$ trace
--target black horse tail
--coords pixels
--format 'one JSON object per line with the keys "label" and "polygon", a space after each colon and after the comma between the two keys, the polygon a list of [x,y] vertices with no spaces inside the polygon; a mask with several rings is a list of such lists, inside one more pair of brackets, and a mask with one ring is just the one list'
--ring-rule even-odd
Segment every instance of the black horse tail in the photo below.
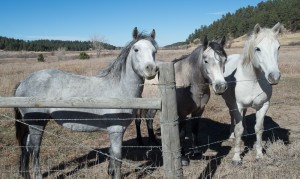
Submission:
{"label": "black horse tail", "polygon": [[[18,141],[20,146],[22,146],[22,141],[23,137],[29,133],[29,129],[27,125],[25,124],[23,124],[22,120],[22,116],[18,108],[14,108],[15,116],[15,123],[16,137]],[[21,83],[18,83],[15,88],[15,90],[16,92],[16,90],[20,84]],[[15,95],[15,91],[14,93]]]}

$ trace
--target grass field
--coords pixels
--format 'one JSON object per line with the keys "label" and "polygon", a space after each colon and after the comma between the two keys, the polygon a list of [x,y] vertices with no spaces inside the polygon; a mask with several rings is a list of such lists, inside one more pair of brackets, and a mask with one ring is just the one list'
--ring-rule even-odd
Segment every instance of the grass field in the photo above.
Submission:
{"label": "grass field", "polygon": [[[255,137],[251,135],[244,138],[243,164],[234,168],[231,164],[231,159],[233,155],[232,142],[228,141],[230,118],[225,104],[220,96],[212,95],[199,126],[201,128],[200,141],[203,145],[202,150],[203,154],[196,155],[190,154],[191,165],[184,168],[184,175],[188,178],[256,178],[298,178],[300,174],[300,126],[298,120],[300,113],[300,46],[283,46],[280,50],[280,69],[282,73],[282,78],[279,84],[274,87],[270,108],[265,119],[264,148],[265,152],[264,159],[258,162],[255,161],[255,152],[253,148]],[[106,132],[85,133],[73,132],[58,125],[51,120],[46,128],[42,144],[40,157],[44,177],[49,178],[109,178],[106,171],[108,164],[107,158],[98,152],[108,153],[109,143]],[[44,53],[46,62],[37,62],[36,58],[37,54],[33,52],[0,52],[0,96],[12,96],[15,85],[31,73],[38,70],[47,68],[63,70],[77,74],[91,76],[96,74],[98,70],[103,68],[118,55],[119,51],[106,51],[104,55],[99,58],[92,58],[88,60],[82,60],[76,59],[79,52],[67,52],[62,57],[52,53]],[[122,172],[125,178],[163,178],[162,158],[161,150],[157,148],[130,148],[136,145],[135,138],[135,127],[133,122],[125,132],[124,143],[123,158]],[[0,178],[19,178],[18,170],[19,160],[18,162],[19,149],[16,141],[12,109],[0,109]],[[168,61],[191,52],[193,48],[182,50],[158,50],[157,59]],[[255,119],[253,110],[248,110],[247,114],[248,128],[249,134],[254,131],[253,127]],[[241,53],[241,48],[226,49],[228,54]],[[159,122],[156,118],[154,126],[159,139]],[[143,122],[143,136],[147,136],[146,126]],[[145,171],[136,170],[137,166]],[[144,137],[145,143],[148,137]],[[63,139],[56,136],[63,136]]]}

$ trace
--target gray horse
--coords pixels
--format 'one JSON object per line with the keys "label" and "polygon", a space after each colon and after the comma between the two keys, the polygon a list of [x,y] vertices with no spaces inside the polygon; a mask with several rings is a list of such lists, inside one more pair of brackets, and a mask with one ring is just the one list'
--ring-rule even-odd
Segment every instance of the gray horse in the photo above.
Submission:
{"label": "gray horse", "polygon": [[[180,124],[180,134],[182,150],[182,165],[189,165],[189,160],[185,156],[183,144],[185,133],[186,116],[190,114],[194,118],[200,118],[210,97],[210,92],[209,83],[216,94],[222,94],[227,88],[227,84],[223,76],[224,68],[227,57],[227,55],[223,48],[226,40],[224,36],[220,42],[208,41],[206,36],[201,45],[194,50],[190,55],[187,55],[173,61],[174,62],[176,85],[176,92],[177,108]],[[198,140],[197,136],[198,130],[198,120],[193,120],[192,128],[193,140],[193,145],[196,146]],[[151,141],[157,142],[154,135],[152,125],[153,120],[147,120],[148,133]],[[140,131],[140,126],[141,120],[136,120],[137,138],[138,143],[142,145],[142,141]],[[147,84],[158,84],[152,80],[144,82],[146,86],[143,93],[143,94],[147,91],[156,91],[154,90],[149,90],[153,85],[148,86]],[[140,112],[146,115],[146,118],[153,118],[156,112],[157,111],[151,110],[147,112]],[[159,94],[157,90],[156,95]]]}
{"label": "gray horse", "polygon": [[[39,71],[32,74],[18,85],[15,92],[15,97],[54,97],[58,98],[81,97],[128,98],[132,98],[141,97],[144,80],[154,78],[158,69],[155,62],[155,54],[157,50],[157,46],[155,40],[155,31],[153,30],[150,36],[138,32],[137,27],[133,31],[133,40],[124,48],[116,59],[105,69],[96,76],[89,77],[77,75],[57,70],[50,70],[48,69]],[[71,108],[16,108],[16,118],[23,122],[16,121],[15,125],[17,138],[21,147],[20,164],[20,173],[25,178],[30,178],[29,169],[29,158],[32,157],[35,178],[42,178],[39,161],[39,155],[43,132],[48,120],[53,119],[59,124],[67,128],[77,131],[89,132],[93,131],[104,130],[108,132],[111,144],[110,153],[110,159],[108,171],[115,178],[121,178],[121,161],[122,155],[121,150],[124,131],[131,122],[130,120],[117,120],[120,118],[132,118],[136,111],[132,109],[101,109]],[[105,118],[105,120],[95,120],[95,119]]]}

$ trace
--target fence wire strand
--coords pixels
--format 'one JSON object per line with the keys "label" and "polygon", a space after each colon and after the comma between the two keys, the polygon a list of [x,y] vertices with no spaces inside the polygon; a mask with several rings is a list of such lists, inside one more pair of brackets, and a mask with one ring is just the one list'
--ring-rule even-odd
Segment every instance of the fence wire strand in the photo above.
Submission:
{"label": "fence wire strand", "polygon": [[135,169],[137,169],[150,175],[151,176],[153,175],[147,170],[145,170],[145,168],[140,167],[136,165],[120,159],[113,157],[108,154],[87,146],[82,144],[81,143],[69,138],[61,136],[59,136],[51,132],[44,130],[38,128],[28,124],[24,122],[17,119],[11,118],[11,117],[2,115],[4,117],[10,118],[12,120],[14,120],[22,124],[35,129],[39,131],[44,132],[48,134],[56,137],[66,142],[75,144],[76,145],[81,147],[92,151],[107,157],[111,159],[116,160],[116,161],[124,163],[126,165]]}
{"label": "fence wire strand", "polygon": [[[9,116],[4,114],[0,114],[0,115],[6,119],[1,119],[0,121],[16,121],[23,124],[41,131],[56,137],[60,139],[69,143],[73,143],[75,145],[65,146],[62,147],[67,147],[74,148],[74,146],[90,150],[104,156],[118,161],[123,163],[128,166],[138,170],[142,173],[146,173],[153,177],[158,177],[153,175],[149,170],[153,169],[162,168],[160,167],[146,166],[142,167],[120,159],[112,157],[108,154],[95,149],[91,146],[84,145],[79,142],[69,138],[60,136],[48,131],[39,129],[24,122],[13,118]],[[150,118],[105,118],[95,119],[97,118],[89,119],[54,119],[57,121],[81,121],[104,120],[117,120],[122,121],[131,120],[154,120],[154,117]],[[196,84],[194,84],[183,86],[176,85],[174,82],[170,84],[145,84],[137,85],[137,87],[145,86],[165,86],[173,88],[175,87],[177,88],[190,87]],[[202,145],[189,148],[190,152],[186,152],[188,156],[193,150],[209,146],[215,144],[224,142],[230,140],[228,139],[213,142]],[[139,148],[150,149],[150,150],[154,149],[158,149],[162,152],[162,146],[121,146],[124,148]],[[267,79],[256,79],[254,80],[227,81],[226,83],[228,84],[244,82],[257,81],[255,82],[261,81]],[[211,157],[210,161],[211,160],[216,160],[225,158],[228,154],[220,156],[216,157]],[[269,131],[281,128],[279,126],[263,130],[263,132]],[[244,108],[228,109],[228,112],[232,111],[239,110],[247,109],[247,107]],[[197,86],[205,85],[204,86],[212,85],[215,83],[205,83],[203,84],[197,84]],[[201,118],[201,116],[188,117],[187,120],[193,120],[191,119]],[[273,105],[285,103],[284,101],[272,102]],[[62,171],[64,170],[45,170],[45,172],[53,172]],[[241,135],[244,137],[255,135],[256,133]],[[9,148],[13,146],[0,146],[0,149]],[[15,173],[15,171],[2,171],[2,173]],[[26,119],[26,121],[36,121],[37,119],[30,119]],[[14,146],[14,148],[20,148],[25,146]],[[37,120],[50,120],[48,119],[39,119]],[[285,79],[280,79],[283,80]],[[90,169],[85,169],[88,170]]]}

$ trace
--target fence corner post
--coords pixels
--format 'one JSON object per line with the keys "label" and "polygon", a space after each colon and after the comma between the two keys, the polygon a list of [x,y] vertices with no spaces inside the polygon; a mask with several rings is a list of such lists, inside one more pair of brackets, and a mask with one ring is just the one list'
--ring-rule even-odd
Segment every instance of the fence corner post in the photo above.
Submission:
{"label": "fence corner post", "polygon": [[175,63],[169,62],[159,63],[159,86],[161,94],[162,103],[162,107],[160,119],[161,129],[162,146],[163,156],[164,178],[169,179],[179,178],[183,178],[183,172],[181,164],[181,151],[179,133],[179,126],[177,110],[176,90],[174,64]]}

